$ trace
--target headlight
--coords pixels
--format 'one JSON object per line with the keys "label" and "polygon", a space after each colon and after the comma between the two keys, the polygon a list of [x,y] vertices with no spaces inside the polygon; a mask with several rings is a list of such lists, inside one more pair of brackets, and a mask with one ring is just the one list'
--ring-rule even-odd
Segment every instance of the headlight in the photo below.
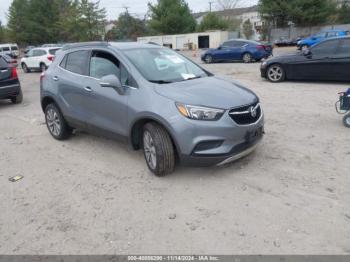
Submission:
{"label": "headlight", "polygon": [[301,41],[299,41],[298,40],[297,45],[300,45],[301,43]]}
{"label": "headlight", "polygon": [[181,103],[176,103],[176,106],[180,113],[184,116],[190,119],[198,120],[213,121],[217,120],[221,118],[225,111],[226,110],[220,109],[212,108],[196,106],[180,104]]}

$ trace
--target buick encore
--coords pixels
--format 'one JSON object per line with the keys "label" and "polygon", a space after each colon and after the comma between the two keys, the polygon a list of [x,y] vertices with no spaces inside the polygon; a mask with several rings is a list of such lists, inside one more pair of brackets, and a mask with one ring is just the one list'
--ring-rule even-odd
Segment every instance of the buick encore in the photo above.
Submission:
{"label": "buick encore", "polygon": [[68,138],[73,129],[85,130],[92,133],[114,139],[120,139],[129,143],[134,150],[142,149],[149,169],[157,176],[162,176],[173,172],[176,163],[195,166],[222,165],[243,157],[254,151],[264,134],[264,120],[263,111],[258,98],[252,91],[231,80],[215,76],[185,57],[170,49],[150,44],[90,42],[66,45],[62,50],[57,52],[55,60],[41,76],[41,105],[44,112],[47,126],[50,133],[55,139],[60,140]]}

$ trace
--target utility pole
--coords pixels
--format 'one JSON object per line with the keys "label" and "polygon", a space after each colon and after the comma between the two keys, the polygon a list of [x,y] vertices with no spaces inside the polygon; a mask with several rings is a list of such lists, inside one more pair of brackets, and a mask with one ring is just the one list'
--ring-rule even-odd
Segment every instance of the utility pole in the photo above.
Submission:
{"label": "utility pole", "polygon": [[209,10],[211,13],[212,9],[212,4],[215,2],[209,1]]}
{"label": "utility pole", "polygon": [[129,12],[128,13],[129,7],[127,6],[123,6],[123,8],[124,8],[126,13],[128,14]]}

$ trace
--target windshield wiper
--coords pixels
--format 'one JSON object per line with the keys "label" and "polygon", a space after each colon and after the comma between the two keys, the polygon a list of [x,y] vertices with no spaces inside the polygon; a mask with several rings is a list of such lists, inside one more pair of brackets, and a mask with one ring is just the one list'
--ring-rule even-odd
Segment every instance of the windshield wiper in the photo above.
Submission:
{"label": "windshield wiper", "polygon": [[160,84],[165,84],[174,83],[172,81],[160,80],[147,80],[150,82]]}

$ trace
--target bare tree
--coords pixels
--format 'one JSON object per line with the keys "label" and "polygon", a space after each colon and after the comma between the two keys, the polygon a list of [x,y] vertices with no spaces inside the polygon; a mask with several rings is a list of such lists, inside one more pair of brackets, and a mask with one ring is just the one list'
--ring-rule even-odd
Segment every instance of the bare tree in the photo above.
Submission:
{"label": "bare tree", "polygon": [[217,5],[220,10],[222,10],[233,9],[237,7],[237,5],[242,1],[240,0],[217,0]]}

